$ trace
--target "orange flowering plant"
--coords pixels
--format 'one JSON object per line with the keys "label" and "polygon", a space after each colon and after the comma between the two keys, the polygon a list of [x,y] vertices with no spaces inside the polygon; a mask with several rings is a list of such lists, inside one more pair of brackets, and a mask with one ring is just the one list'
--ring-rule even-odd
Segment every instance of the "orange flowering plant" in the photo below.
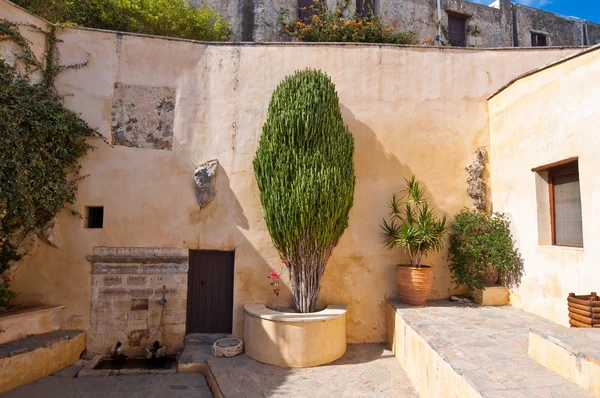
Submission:
{"label": "orange flowering plant", "polygon": [[341,7],[331,10],[324,0],[313,0],[313,5],[301,9],[301,12],[310,11],[310,16],[290,22],[283,22],[285,30],[294,37],[301,41],[310,42],[352,42],[406,44],[415,44],[415,33],[410,31],[401,32],[382,22],[381,15],[376,15],[371,12],[364,16],[357,13],[349,13],[348,8],[350,4],[349,0]]}

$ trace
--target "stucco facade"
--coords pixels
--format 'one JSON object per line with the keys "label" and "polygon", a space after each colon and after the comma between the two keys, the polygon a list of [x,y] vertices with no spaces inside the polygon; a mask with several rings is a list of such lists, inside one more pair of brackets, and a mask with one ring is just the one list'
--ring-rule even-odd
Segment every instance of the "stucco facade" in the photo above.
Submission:
{"label": "stucco facade", "polygon": [[[82,220],[66,209],[58,217],[61,233],[60,249],[43,244],[27,258],[12,284],[19,303],[64,304],[62,327],[89,329],[94,297],[92,264],[87,258],[98,247],[128,247],[235,250],[233,334],[242,336],[244,303],[274,303],[267,277],[269,270],[281,271],[281,262],[267,232],[252,167],[252,163],[272,91],[285,76],[305,67],[320,69],[329,74],[336,85],[343,117],[355,139],[356,191],[348,227],[329,262],[323,281],[320,304],[347,304],[347,334],[349,343],[384,341],[386,335],[385,300],[396,295],[394,276],[395,264],[408,262],[408,256],[399,249],[388,252],[383,247],[378,224],[387,213],[388,198],[401,190],[404,178],[414,174],[422,181],[438,215],[452,215],[471,203],[466,191],[466,170],[475,147],[490,146],[486,98],[515,76],[579,51],[575,49],[519,49],[487,50],[369,45],[251,44],[213,44],[80,29],[67,28],[59,31],[61,60],[64,65],[89,60],[87,67],[60,73],[55,85],[69,106],[110,141],[115,86],[162,87],[175,94],[171,149],[107,145],[97,140],[95,150],[82,160],[83,176],[74,208],[81,211],[86,206],[104,206],[104,228],[83,228]],[[219,160],[215,199],[200,210],[195,194],[194,169],[211,158]],[[445,251],[423,261],[435,267],[432,298],[448,297],[453,291]],[[40,21],[4,1],[0,2],[0,17],[43,25]],[[102,342],[87,345],[104,354],[115,341],[117,335],[104,334]],[[23,28],[40,55],[44,38]],[[280,299],[283,305],[291,302],[290,290],[284,282]],[[152,280],[152,298],[159,298],[161,282]],[[0,53],[11,55],[11,47],[2,43]]]}
{"label": "stucco facade", "polygon": [[[596,47],[588,52],[517,80],[489,100],[490,126],[490,170],[493,205],[495,211],[506,213],[511,221],[513,234],[524,259],[524,274],[520,287],[512,291],[510,304],[568,326],[567,297],[569,293],[586,294],[599,289],[600,275],[598,269],[600,229],[596,207],[600,193],[597,174],[598,162],[598,128],[600,117],[598,109],[600,65],[600,48]],[[548,184],[541,174],[530,170],[536,167],[578,156],[583,235],[583,248],[553,246],[548,238],[550,227],[546,216],[549,212]]]}

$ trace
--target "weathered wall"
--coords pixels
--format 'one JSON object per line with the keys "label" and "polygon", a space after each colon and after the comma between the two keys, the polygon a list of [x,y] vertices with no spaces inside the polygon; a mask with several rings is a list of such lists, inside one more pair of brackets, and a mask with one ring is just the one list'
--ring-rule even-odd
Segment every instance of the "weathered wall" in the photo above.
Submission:
{"label": "weathered wall", "polygon": [[548,45],[553,46],[570,46],[583,45],[583,21],[575,18],[571,18],[514,3],[513,5],[516,20],[518,43],[518,47],[527,47],[531,46],[531,30],[536,31],[543,32],[548,34]]}
{"label": "weathered wall", "polygon": [[[511,294],[511,304],[562,324],[568,324],[567,296],[569,292],[584,294],[599,290],[600,280],[598,269],[600,249],[596,243],[600,238],[597,207],[600,191],[597,174],[599,144],[597,130],[600,123],[598,80],[600,73],[600,48],[516,81],[489,101],[490,123],[490,167],[493,210],[506,213],[511,221],[513,233],[524,260],[525,273],[520,287]],[[538,243],[538,229],[549,229],[548,225],[538,225],[537,213],[549,211],[548,200],[536,197],[536,173],[532,172],[532,168],[568,158],[578,155],[583,223],[584,248],[566,248]]]}
{"label": "weathered wall", "polygon": [[590,23],[591,22],[586,22],[585,26],[586,30],[587,42],[588,45],[593,45],[600,44],[600,24]]}
{"label": "weathered wall", "polygon": [[[514,76],[577,51],[573,49],[530,49],[484,50],[363,45],[312,45],[290,44],[269,45],[209,44],[78,29],[60,30],[61,61],[66,64],[83,61],[90,53],[89,66],[79,70],[67,70],[59,76],[55,86],[66,96],[65,103],[110,139],[115,84],[174,88],[176,104],[173,125],[172,150],[110,146],[97,142],[97,149],[82,160],[82,175],[90,175],[81,182],[75,208],[79,210],[88,205],[104,206],[104,229],[83,229],[81,220],[66,210],[59,215],[62,242],[60,250],[42,244],[21,269],[12,286],[18,295],[18,302],[64,304],[63,328],[90,328],[91,264],[86,258],[96,246],[119,247],[158,247],[235,250],[234,334],[242,335],[242,304],[274,301],[266,275],[271,270],[280,271],[280,260],[266,231],[252,164],[271,93],[283,77],[305,67],[317,68],[329,73],[338,90],[343,117],[355,139],[356,191],[348,228],[328,264],[323,281],[321,304],[348,304],[348,342],[384,341],[386,333],[385,300],[395,295],[394,265],[409,259],[401,250],[385,251],[378,226],[392,194],[401,191],[404,178],[414,174],[423,182],[437,214],[452,214],[471,203],[466,191],[466,165],[471,163],[473,147],[488,146],[487,97]],[[218,158],[217,197],[200,211],[195,197],[193,173],[197,165]],[[433,298],[447,297],[452,291],[445,253],[425,259],[435,270]],[[30,18],[5,2],[0,2],[0,16],[15,20]],[[291,302],[288,285],[282,286],[282,302]]]}

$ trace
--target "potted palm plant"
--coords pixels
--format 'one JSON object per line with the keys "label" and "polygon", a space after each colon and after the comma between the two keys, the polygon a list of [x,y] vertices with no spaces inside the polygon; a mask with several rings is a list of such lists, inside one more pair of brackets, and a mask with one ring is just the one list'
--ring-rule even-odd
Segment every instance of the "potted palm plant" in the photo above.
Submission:
{"label": "potted palm plant", "polygon": [[389,222],[384,218],[380,226],[383,232],[385,246],[389,249],[396,247],[403,247],[410,256],[411,264],[400,264],[396,266],[396,281],[399,287],[399,296],[401,301],[413,305],[423,305],[429,296],[432,287],[433,275],[431,266],[422,264],[423,255],[441,251],[444,244],[444,237],[447,230],[446,217],[437,218],[427,202],[424,189],[413,175],[410,179],[406,179],[406,185],[403,195],[399,198],[393,194],[390,204]]}

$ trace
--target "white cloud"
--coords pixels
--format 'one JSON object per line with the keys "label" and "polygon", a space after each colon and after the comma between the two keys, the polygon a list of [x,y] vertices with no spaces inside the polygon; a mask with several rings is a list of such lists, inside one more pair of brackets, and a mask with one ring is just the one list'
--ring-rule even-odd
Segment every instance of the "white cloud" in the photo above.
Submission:
{"label": "white cloud", "polygon": [[[518,3],[528,6],[536,8],[540,8],[553,2],[550,0],[511,0]],[[489,5],[494,1],[492,0],[468,0],[474,3],[485,5]]]}
{"label": "white cloud", "polygon": [[516,0],[516,2],[527,6],[538,8],[540,8],[551,3],[553,1],[549,0]]}

